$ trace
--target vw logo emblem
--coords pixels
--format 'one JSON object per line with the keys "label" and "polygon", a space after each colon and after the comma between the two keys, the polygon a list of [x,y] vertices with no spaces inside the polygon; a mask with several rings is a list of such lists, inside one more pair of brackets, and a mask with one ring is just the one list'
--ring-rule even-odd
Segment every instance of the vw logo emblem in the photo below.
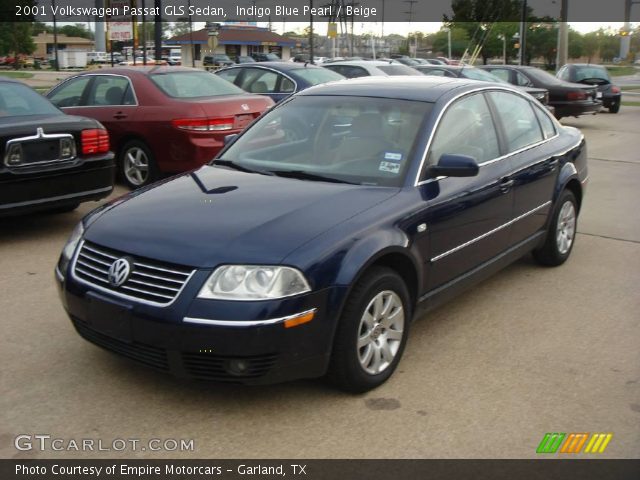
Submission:
{"label": "vw logo emblem", "polygon": [[242,104],[241,107],[244,111],[246,111],[250,110],[250,109],[249,105],[245,104]]}
{"label": "vw logo emblem", "polygon": [[118,258],[110,267],[108,273],[108,280],[110,284],[114,287],[118,287],[125,283],[128,278],[130,274],[132,269],[131,264],[126,258]]}

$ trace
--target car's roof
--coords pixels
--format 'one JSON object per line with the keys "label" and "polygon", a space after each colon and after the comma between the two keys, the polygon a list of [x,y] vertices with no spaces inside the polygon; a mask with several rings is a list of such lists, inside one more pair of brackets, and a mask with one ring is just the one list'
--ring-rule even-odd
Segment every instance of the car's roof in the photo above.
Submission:
{"label": "car's roof", "polygon": [[504,89],[505,85],[466,79],[432,76],[396,76],[390,77],[366,76],[318,85],[305,90],[297,94],[302,96],[311,95],[328,95],[361,96],[380,98],[389,98],[431,102],[435,102],[443,95],[454,89],[461,91],[482,88],[494,88],[498,86]]}
{"label": "car's roof", "polygon": [[604,69],[606,68],[603,65],[590,63],[568,63],[567,66],[586,67],[596,67]]}
{"label": "car's roof", "polygon": [[374,67],[388,65],[396,65],[401,64],[393,59],[391,59],[395,61],[366,60],[344,60],[327,63],[327,65],[344,65],[365,66],[372,66]]}
{"label": "car's roof", "polygon": [[164,65],[137,66],[129,65],[115,67],[89,71],[81,73],[80,75],[94,74],[109,74],[132,75],[143,75],[179,72],[204,72],[204,70],[187,67]]}
{"label": "car's roof", "polygon": [[249,68],[264,67],[282,71],[288,71],[301,69],[308,68],[323,68],[316,65],[309,63],[296,62],[280,61],[270,61],[266,62],[257,62],[249,64],[239,65],[234,65],[227,68]]}

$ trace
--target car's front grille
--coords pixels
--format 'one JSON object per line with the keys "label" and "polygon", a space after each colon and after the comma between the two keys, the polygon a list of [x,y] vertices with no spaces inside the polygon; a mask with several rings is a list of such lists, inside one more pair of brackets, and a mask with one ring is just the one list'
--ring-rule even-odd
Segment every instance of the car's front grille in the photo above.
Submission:
{"label": "car's front grille", "polygon": [[[164,305],[171,303],[182,289],[193,272],[190,268],[129,255],[85,241],[82,245],[74,265],[74,275],[84,282],[119,295],[155,304]],[[114,262],[123,257],[128,259],[132,266],[130,275],[121,286],[113,286],[109,281],[109,269]]]}
{"label": "car's front grille", "polygon": [[[191,352],[182,354],[183,363],[186,371],[191,377],[202,380],[221,381],[228,381],[248,379],[264,376],[271,368],[275,363],[277,359],[277,354],[269,354],[252,356],[236,357],[232,357],[208,353]],[[242,361],[246,368],[241,374],[235,375],[229,372],[233,370],[232,361]]]}
{"label": "car's front grille", "polygon": [[80,335],[87,340],[97,345],[143,364],[162,371],[169,371],[169,366],[166,350],[143,344],[136,342],[129,344],[98,332],[92,329],[85,323],[76,318],[72,318],[74,326]]}

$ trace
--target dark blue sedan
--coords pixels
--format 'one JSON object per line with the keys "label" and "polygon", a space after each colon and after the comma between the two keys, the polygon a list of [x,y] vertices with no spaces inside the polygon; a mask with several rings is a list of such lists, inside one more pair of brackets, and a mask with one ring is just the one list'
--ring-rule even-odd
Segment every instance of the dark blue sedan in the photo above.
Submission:
{"label": "dark blue sedan", "polygon": [[293,62],[261,62],[257,63],[237,65],[216,71],[215,74],[250,93],[266,95],[277,103],[293,94],[313,86],[333,81],[345,79],[345,77],[335,72],[308,63],[304,64]]}
{"label": "dark blue sedan", "polygon": [[418,77],[365,78],[312,87],[271,109],[238,137],[232,138],[216,160],[202,168],[129,194],[91,212],[76,228],[63,251],[55,272],[63,304],[79,334],[92,343],[154,368],[187,378],[256,384],[327,375],[341,388],[360,393],[384,383],[395,370],[405,348],[412,319],[531,251],[540,264],[559,265],[567,260],[574,244],[577,220],[587,180],[587,153],[583,135],[574,128],[562,126],[535,99],[509,86],[458,79]]}

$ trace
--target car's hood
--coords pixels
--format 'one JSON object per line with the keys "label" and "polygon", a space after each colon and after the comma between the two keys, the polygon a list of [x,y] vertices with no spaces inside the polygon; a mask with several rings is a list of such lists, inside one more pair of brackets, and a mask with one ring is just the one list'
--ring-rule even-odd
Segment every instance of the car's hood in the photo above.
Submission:
{"label": "car's hood", "polygon": [[205,167],[148,189],[137,191],[107,207],[100,214],[89,219],[85,239],[127,253],[173,263],[199,267],[212,267],[224,263],[277,264],[293,250],[338,224],[396,194],[398,189],[341,184],[284,178],[241,172],[221,167]]}

